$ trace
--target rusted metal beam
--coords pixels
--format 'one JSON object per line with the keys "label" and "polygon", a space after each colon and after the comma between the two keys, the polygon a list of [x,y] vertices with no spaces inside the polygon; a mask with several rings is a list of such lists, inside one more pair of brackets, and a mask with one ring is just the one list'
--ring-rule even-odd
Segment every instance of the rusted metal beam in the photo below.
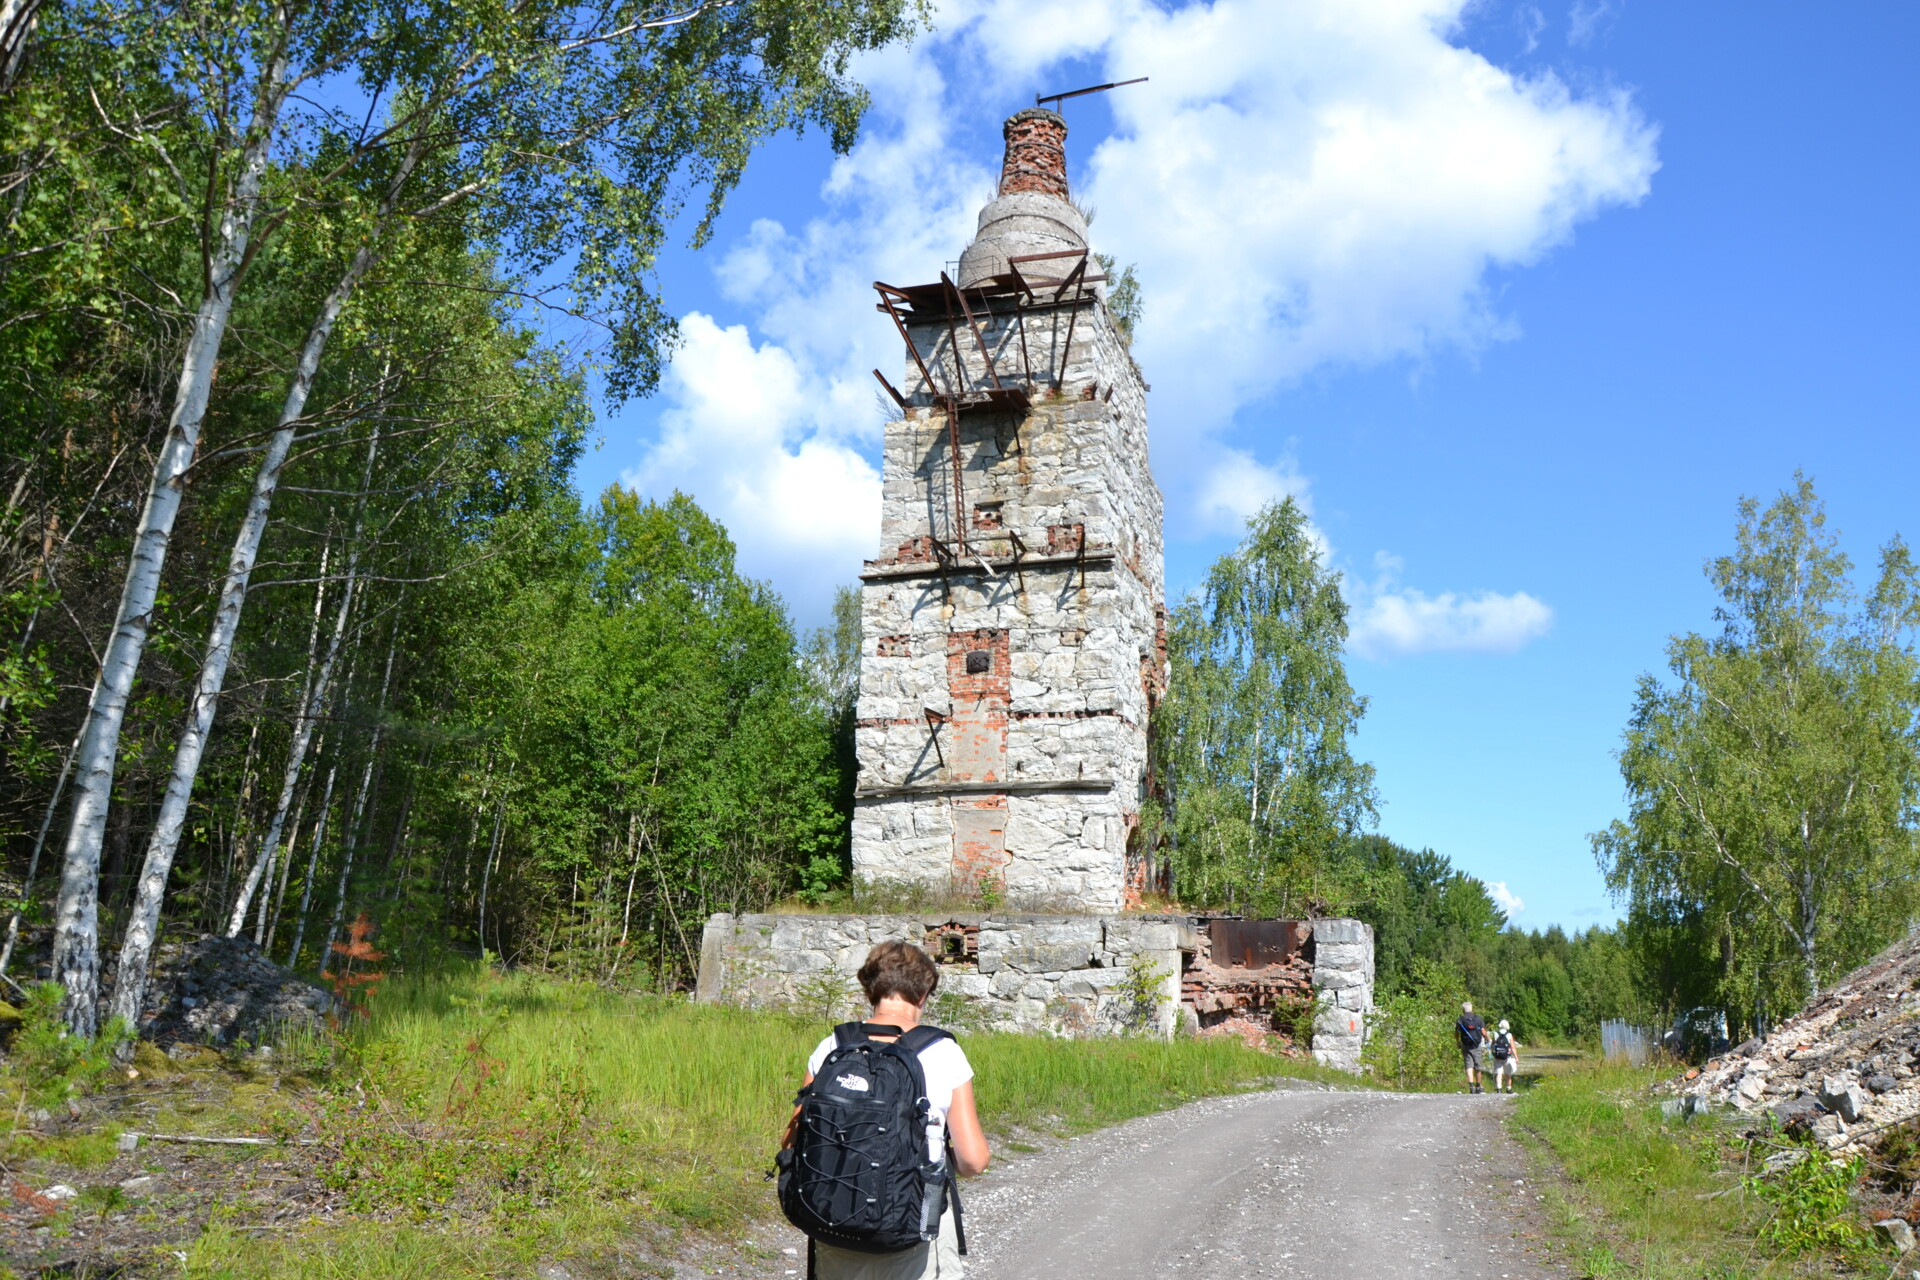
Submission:
{"label": "rusted metal beam", "polygon": [[953,520],[957,541],[964,547],[966,539],[961,449],[959,435],[959,410],[957,401],[952,397],[948,397],[946,403],[949,439],[952,465],[952,485],[955,501]]}
{"label": "rusted metal beam", "polygon": [[939,391],[906,326],[894,306],[890,293],[897,294],[901,292],[876,281],[874,287],[879,291],[886,311],[895,324],[926,384],[930,395],[938,395]]}
{"label": "rusted metal beam", "polygon": [[[995,389],[1002,388],[993,357],[985,342],[979,326],[967,304],[963,293],[943,271],[940,276],[942,284],[946,286],[952,297],[958,301],[961,309],[966,318],[983,358],[990,378]],[[959,357],[956,350],[956,362]]]}
{"label": "rusted metal beam", "polygon": [[[1071,345],[1081,301],[1077,296],[1070,310],[1069,325],[1065,342],[1062,349],[1060,371],[1055,380],[1056,387],[1064,388],[1064,377],[1070,357]],[[1087,259],[1083,256],[1080,262],[1055,293],[1056,303],[1068,285],[1074,283],[1076,276],[1083,273]]]}
{"label": "rusted metal beam", "polygon": [[877,368],[873,370],[873,374],[883,388],[896,403],[904,414],[910,406],[906,398],[892,386],[892,385]]}

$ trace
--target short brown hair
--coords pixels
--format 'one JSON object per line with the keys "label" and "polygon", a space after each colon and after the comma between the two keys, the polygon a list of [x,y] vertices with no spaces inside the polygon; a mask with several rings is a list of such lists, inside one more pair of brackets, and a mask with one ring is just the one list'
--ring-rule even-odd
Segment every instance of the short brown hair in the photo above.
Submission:
{"label": "short brown hair", "polygon": [[869,1002],[876,1005],[886,996],[896,996],[916,1006],[924,1005],[938,985],[939,973],[936,964],[924,950],[910,943],[888,940],[874,946],[858,972],[858,980]]}

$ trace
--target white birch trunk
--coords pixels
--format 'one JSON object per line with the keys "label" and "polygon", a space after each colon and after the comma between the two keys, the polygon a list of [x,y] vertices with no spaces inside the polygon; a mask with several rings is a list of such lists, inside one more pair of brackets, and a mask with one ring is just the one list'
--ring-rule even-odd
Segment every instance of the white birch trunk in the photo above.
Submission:
{"label": "white birch trunk", "polygon": [[31,35],[36,25],[41,0],[0,0],[0,93],[10,89],[16,80],[24,60]]}
{"label": "white birch trunk", "polygon": [[[328,820],[338,769],[337,761],[329,770],[323,794],[323,801],[313,837],[309,861],[304,878],[296,928],[291,949],[285,965],[290,969],[296,968],[304,941],[314,880],[318,870],[320,855],[326,834]],[[348,685],[352,684],[350,670]]]}
{"label": "white birch trunk", "polygon": [[[261,894],[259,911],[256,917],[254,941],[264,952],[270,954],[274,938],[278,915],[283,899],[304,820],[304,810],[310,795],[311,777],[303,785],[295,807],[284,854],[279,860],[278,885],[276,890],[274,869],[270,867],[266,893]],[[316,761],[324,757],[327,742],[323,734],[314,752]],[[316,706],[316,715],[322,709]]]}
{"label": "white birch trunk", "polygon": [[284,43],[277,47],[263,70],[233,197],[223,210],[207,268],[204,291],[184,353],[171,416],[136,533],[114,626],[88,705],[77,763],[77,784],[55,913],[53,977],[65,986],[64,1017],[71,1033],[90,1037],[98,1031],[98,891],[100,852],[114,779],[118,742],[131,689],[144,649],[174,522],[181,504],[186,473],[196,450],[219,354],[241,276],[285,90],[287,63]]}
{"label": "white birch trunk", "polygon": [[229,938],[239,935],[267,868],[273,864],[312,736],[317,709],[326,704],[333,669],[341,649],[357,584],[356,578],[358,551],[357,546],[350,556],[347,577],[327,653],[322,662],[311,698],[303,706],[296,722],[281,790],[258,856],[234,906],[226,931]]}
{"label": "white birch trunk", "polygon": [[345,907],[349,878],[358,841],[361,818],[368,795],[384,727],[384,714],[392,669],[398,626],[396,621],[386,657],[374,731],[371,737],[368,754],[349,819],[343,834],[343,848],[335,902],[324,944],[320,953],[320,971],[325,972],[337,938]]}

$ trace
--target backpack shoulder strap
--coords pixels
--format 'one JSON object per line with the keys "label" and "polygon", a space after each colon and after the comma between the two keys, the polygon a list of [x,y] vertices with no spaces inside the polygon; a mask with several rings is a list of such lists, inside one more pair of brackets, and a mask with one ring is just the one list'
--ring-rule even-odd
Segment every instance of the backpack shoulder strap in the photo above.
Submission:
{"label": "backpack shoulder strap", "polygon": [[921,1023],[906,1032],[896,1041],[903,1050],[916,1056],[932,1045],[942,1040],[954,1040],[952,1033],[942,1028]]}
{"label": "backpack shoulder strap", "polygon": [[865,1024],[856,1021],[836,1025],[834,1029],[836,1049],[842,1049],[865,1042],[869,1039]]}

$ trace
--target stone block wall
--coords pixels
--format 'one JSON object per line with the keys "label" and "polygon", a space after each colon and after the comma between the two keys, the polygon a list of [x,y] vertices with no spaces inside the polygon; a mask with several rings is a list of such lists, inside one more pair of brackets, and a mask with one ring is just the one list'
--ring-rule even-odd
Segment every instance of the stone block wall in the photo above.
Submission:
{"label": "stone block wall", "polygon": [[[941,990],[969,998],[969,1016],[988,1028],[1068,1034],[1114,1034],[1130,1030],[1171,1034],[1179,1021],[1182,960],[1194,947],[1192,924],[1183,916],[1129,917],[939,914],[920,915],[719,915],[710,918],[704,930],[696,999],[755,1007],[816,1007],[838,990],[846,1002],[831,1011],[836,1018],[864,1015],[855,975],[873,945],[889,939],[921,945],[942,962]],[[1158,997],[1140,1008],[1131,989],[1136,963],[1150,964],[1158,975]]]}
{"label": "stone block wall", "polygon": [[1358,1073],[1368,1017],[1373,1007],[1374,961],[1374,938],[1371,926],[1356,920],[1321,920],[1313,922],[1313,981],[1318,1007],[1314,1021],[1313,1056],[1321,1063]]}
{"label": "stone block wall", "polygon": [[[1318,1002],[1311,1052],[1317,1061],[1356,1073],[1372,1000],[1373,944],[1371,927],[1353,920],[1313,920],[1310,938],[1294,962],[1266,969],[1218,968],[1207,961],[1204,925],[1185,915],[1072,916],[1019,914],[731,915],[711,916],[704,930],[696,999],[759,1008],[806,1007],[837,1018],[864,1014],[855,976],[872,945],[891,938],[923,947],[942,964],[941,990],[967,998],[969,1019],[979,1026],[1067,1035],[1094,1035],[1149,1031],[1163,1035],[1199,1025],[1201,1011],[1270,1009],[1273,994],[1305,995],[1309,984]],[[1158,992],[1144,1009],[1137,1000],[1136,964],[1152,965]]]}

